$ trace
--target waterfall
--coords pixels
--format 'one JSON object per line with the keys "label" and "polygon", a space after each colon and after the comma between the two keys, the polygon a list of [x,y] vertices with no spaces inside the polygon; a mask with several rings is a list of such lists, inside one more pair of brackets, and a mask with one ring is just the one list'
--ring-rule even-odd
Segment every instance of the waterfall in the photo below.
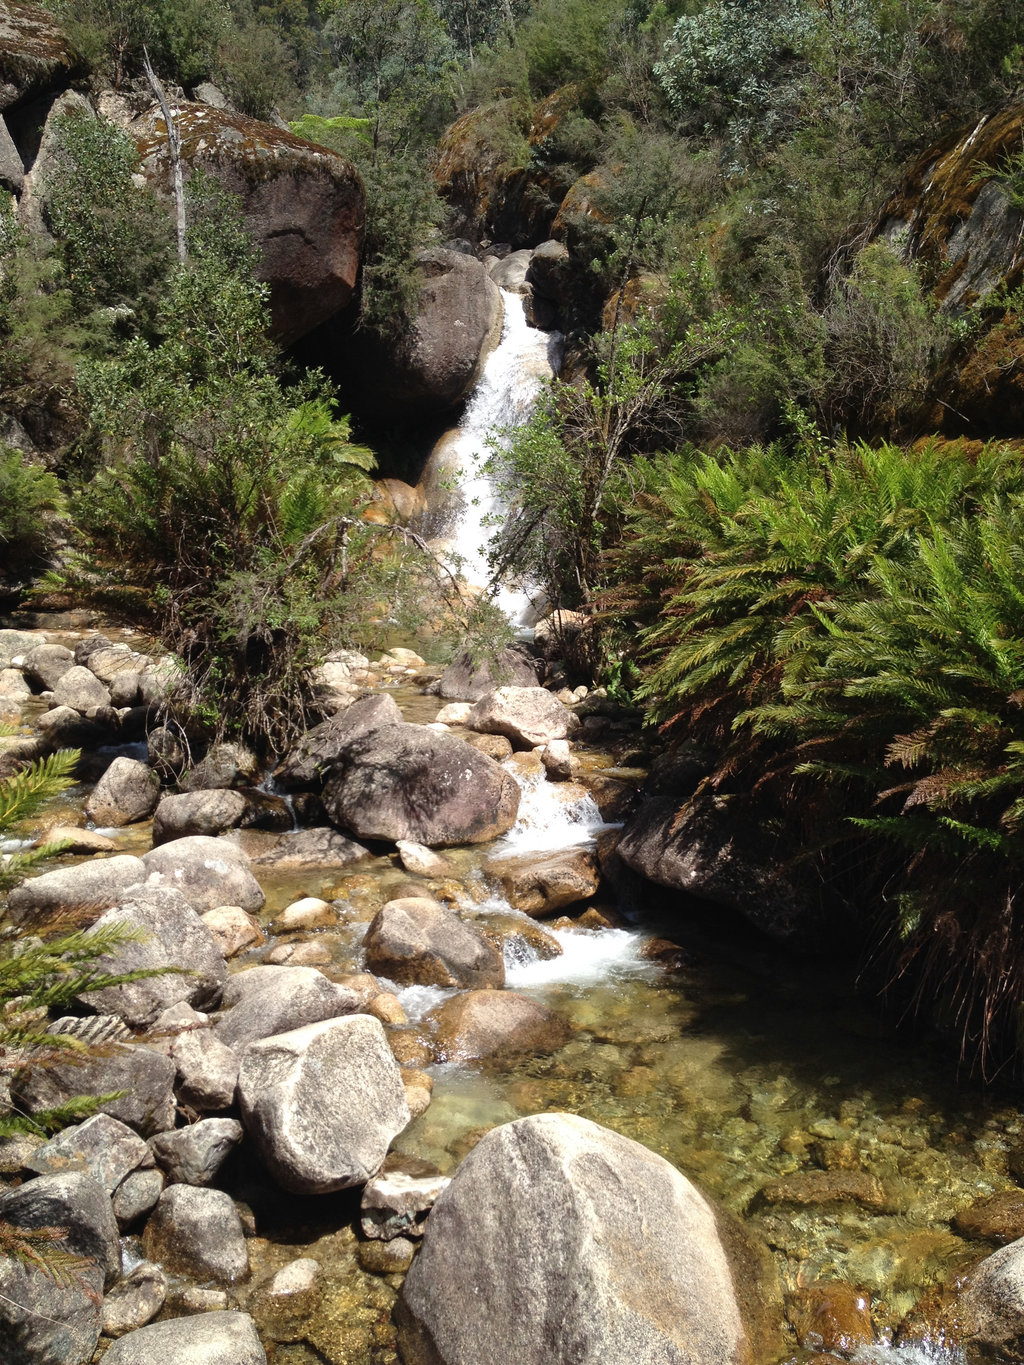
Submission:
{"label": "waterfall", "polygon": [[[501,342],[487,358],[480,379],[448,451],[449,466],[458,476],[461,500],[452,535],[451,549],[458,558],[458,569],[468,584],[483,589],[491,578],[486,551],[504,510],[496,491],[482,468],[493,452],[492,444],[502,430],[521,425],[528,419],[544,382],[554,376],[561,358],[562,335],[540,331],[527,323],[522,296],[501,290],[504,314]],[[530,591],[500,587],[494,598],[515,626],[532,624]]]}

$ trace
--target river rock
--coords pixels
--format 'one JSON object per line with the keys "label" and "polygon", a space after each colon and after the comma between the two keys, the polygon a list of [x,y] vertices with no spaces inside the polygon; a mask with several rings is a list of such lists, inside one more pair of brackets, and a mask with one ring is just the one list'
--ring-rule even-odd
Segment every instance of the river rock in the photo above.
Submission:
{"label": "river rock", "polygon": [[389,1048],[382,1024],[364,1014],[311,1025],[254,1043],[243,1054],[239,1077],[239,1098],[245,1126],[274,1177],[286,1188],[300,1194],[319,1194],[363,1184],[381,1167],[391,1141],[410,1121],[399,1067]]}
{"label": "river rock", "polygon": [[257,919],[237,906],[220,906],[201,915],[203,922],[209,930],[218,949],[225,958],[233,957],[250,947],[258,946],[266,942],[266,937]]}
{"label": "river rock", "polygon": [[249,1268],[248,1252],[241,1220],[231,1198],[223,1191],[176,1183],[163,1191],[143,1233],[143,1246],[147,1257],[160,1263],[166,1270],[200,1280],[210,1279],[219,1284],[229,1284],[247,1275]]}
{"label": "river rock", "polygon": [[540,855],[523,855],[490,859],[485,865],[485,873],[498,882],[505,897],[513,907],[533,916],[545,916],[565,907],[587,900],[597,892],[600,877],[595,854],[586,848],[575,847]]}
{"label": "river rock", "polygon": [[297,931],[307,931],[336,927],[338,920],[337,914],[330,903],[318,897],[303,897],[285,907],[273,921],[272,930],[275,934]]}
{"label": "river rock", "polygon": [[71,855],[116,852],[117,846],[114,840],[93,830],[64,825],[58,825],[48,829],[34,841],[33,848],[39,848],[52,844],[64,844],[62,852]]}
{"label": "river rock", "polygon": [[101,1113],[64,1130],[34,1151],[25,1162],[25,1168],[39,1175],[77,1172],[90,1175],[110,1196],[130,1172],[141,1166],[152,1166],[153,1158],[149,1147],[131,1128],[108,1115]]}
{"label": "river rock", "polygon": [[755,1210],[765,1205],[791,1204],[799,1206],[808,1206],[852,1203],[873,1211],[884,1211],[890,1208],[892,1201],[881,1184],[874,1176],[862,1171],[829,1170],[825,1171],[804,1171],[766,1182],[752,1201],[751,1209]]}
{"label": "river rock", "polygon": [[152,1152],[160,1166],[166,1173],[169,1184],[185,1184],[195,1186],[208,1186],[213,1183],[223,1163],[241,1140],[243,1133],[242,1127],[236,1120],[228,1118],[203,1119],[185,1128],[158,1134],[149,1141]]}
{"label": "river rock", "polygon": [[34,647],[24,656],[23,671],[30,684],[38,691],[53,691],[62,676],[75,666],[73,652],[65,647],[57,644],[41,644]]}
{"label": "river rock", "polygon": [[553,1359],[593,1365],[614,1361],[638,1365],[746,1365],[753,1357],[713,1209],[691,1183],[662,1158],[629,1139],[569,1114],[540,1114],[492,1129],[470,1152],[434,1205],[420,1252],[403,1283],[396,1314],[402,1358],[406,1365],[475,1365],[483,1361],[516,1361],[518,1365],[548,1365]]}
{"label": "river rock", "polygon": [[259,780],[260,765],[257,756],[245,745],[235,742],[223,742],[212,747],[201,761],[189,769],[182,778],[180,784],[183,791],[191,792],[248,787]]}
{"label": "river rock", "polygon": [[436,1024],[438,1061],[461,1062],[523,1052],[544,1053],[554,1051],[568,1041],[569,1029],[564,1021],[545,1006],[530,998],[511,991],[475,990],[457,994],[431,1012],[428,1018]]}
{"label": "river rock", "polygon": [[157,846],[173,840],[196,835],[213,837],[239,826],[247,813],[248,802],[239,790],[217,788],[162,796],[156,808],[153,825],[153,845]]}
{"label": "river rock", "polygon": [[178,731],[176,727],[158,726],[148,732],[147,739],[147,761],[151,767],[166,778],[177,778],[184,768],[187,760],[186,750],[182,735]]}
{"label": "river rock", "polygon": [[484,842],[498,837],[514,824],[521,794],[513,778],[494,762],[450,734],[434,732],[419,726],[404,723],[384,726],[347,743],[332,766],[322,795],[329,818],[341,827],[350,829],[360,838],[415,841],[432,847]]}
{"label": "river rock", "polygon": [[292,831],[283,835],[270,846],[253,854],[251,858],[253,865],[283,869],[313,868],[336,869],[343,868],[371,856],[368,849],[331,827],[322,826]]}
{"label": "river rock", "polygon": [[[186,173],[201,168],[239,198],[246,229],[260,253],[259,277],[269,285],[273,328],[278,341],[288,345],[344,309],[352,297],[360,262],[364,227],[364,193],[358,172],[344,156],[307,142],[286,130],[208,105],[176,101],[181,154]],[[141,170],[153,186],[170,191],[171,173],[163,120],[156,106],[131,125],[142,159]]]}
{"label": "river rock", "polygon": [[80,660],[76,655],[76,663],[82,664],[102,683],[108,687],[116,677],[124,673],[136,670],[139,657],[127,644],[107,644],[98,648],[90,650],[86,657]]}
{"label": "river rock", "polygon": [[117,736],[117,729],[109,723],[109,714],[117,715],[97,709],[95,715],[104,719],[87,719],[71,707],[61,706],[41,714],[35,722],[46,747],[42,752],[49,752],[57,748],[76,748],[92,750],[113,742]]}
{"label": "river rock", "polygon": [[959,1235],[970,1240],[984,1240],[1004,1244],[1024,1237],[1024,1189],[1004,1190],[975,1201],[964,1209],[958,1210],[952,1221],[953,1230]]}
{"label": "river rock", "polygon": [[10,892],[8,900],[8,910],[15,923],[21,923],[31,917],[47,917],[62,912],[95,912],[95,918],[105,910],[123,901],[128,890],[146,879],[146,865],[141,859],[126,855],[120,855],[56,870],[32,878]]}
{"label": "river rock", "polygon": [[163,1307],[167,1293],[166,1277],[160,1267],[146,1261],[138,1265],[108,1293],[103,1302],[102,1315],[102,1331],[105,1336],[118,1338],[149,1323]]}
{"label": "river rock", "polygon": [[232,993],[225,991],[224,1002],[236,1001],[219,1017],[214,1026],[214,1033],[219,1041],[239,1052],[248,1044],[310,1025],[352,1014],[359,1008],[359,999],[355,993],[331,981],[314,967],[304,966],[285,967],[263,966],[235,975],[230,982]]}
{"label": "river rock", "polygon": [[41,643],[45,642],[45,636],[38,633],[3,628],[0,632],[0,668],[11,669],[13,660],[18,659],[24,660],[24,657]]}
{"label": "river rock", "polygon": [[85,805],[86,815],[98,825],[119,827],[145,819],[152,814],[159,798],[159,780],[148,764],[120,755],[114,760],[100,779]]}
{"label": "river rock", "polygon": [[369,1181],[364,1188],[361,1204],[361,1226],[364,1236],[371,1239],[391,1240],[396,1237],[422,1237],[428,1214],[442,1191],[450,1184],[450,1178],[442,1175],[419,1177],[397,1170],[379,1174]]}
{"label": "river rock", "polygon": [[313,1312],[322,1276],[320,1263],[313,1258],[303,1257],[288,1263],[257,1291],[253,1305],[253,1310],[264,1334],[276,1342],[288,1342],[301,1340],[305,1334],[303,1329]]}
{"label": "river rock", "polygon": [[187,1033],[178,1038],[171,1047],[170,1056],[176,1067],[180,1094],[185,1103],[201,1111],[226,1109],[233,1104],[237,1085],[238,1057],[236,1052],[207,1029]]}
{"label": "river rock", "polygon": [[446,700],[475,703],[497,687],[506,686],[534,688],[538,680],[536,664],[530,656],[520,649],[510,647],[503,650],[492,660],[475,660],[468,652],[457,656],[445,670],[438,684],[439,695]]}
{"label": "river rock", "polygon": [[10,1224],[15,1231],[54,1227],[66,1230],[57,1247],[83,1259],[71,1275],[55,1276],[37,1266],[11,1257],[0,1257],[0,1337],[5,1365],[83,1365],[92,1359],[100,1332],[102,1295],[106,1282],[120,1272],[120,1249],[109,1199],[100,1186],[87,1175],[73,1173],[41,1177],[0,1195],[0,1223]]}
{"label": "river rock", "polygon": [[111,705],[111,698],[108,690],[89,669],[83,666],[74,666],[61,675],[53,688],[53,706],[68,706],[83,714],[95,707],[107,707]]}
{"label": "river rock", "polygon": [[462,921],[454,911],[430,899],[409,897],[388,902],[371,921],[363,941],[368,970],[403,984],[434,985],[444,987],[502,987],[506,975],[501,955],[478,931]]}
{"label": "river rock", "polygon": [[99,1012],[116,1015],[135,1028],[150,1025],[163,1010],[182,1001],[202,1010],[216,1005],[228,970],[209,930],[181,893],[168,887],[154,888],[147,886],[137,888],[132,898],[102,915],[91,932],[99,932],[119,925],[140,935],[137,941],[126,942],[96,961],[97,970],[120,974],[140,970],[176,969],[157,976],[89,992],[78,998]]}
{"label": "river rock", "polygon": [[1007,1362],[1018,1362],[1024,1349],[1024,1239],[1018,1239],[992,1253],[970,1271],[951,1309],[951,1328],[966,1349],[981,1358]]}
{"label": "river rock", "polygon": [[165,1176],[157,1167],[140,1168],[128,1174],[113,1193],[112,1206],[119,1228],[124,1231],[134,1225],[154,1208],[165,1186]]}
{"label": "river rock", "polygon": [[567,737],[574,719],[573,713],[545,689],[535,686],[504,686],[487,693],[476,702],[467,721],[468,727],[479,732],[505,735],[516,746],[531,748]]}
{"label": "river rock", "polygon": [[875,1337],[870,1310],[870,1297],[849,1284],[829,1281],[802,1287],[786,1295],[786,1313],[802,1347],[841,1353],[845,1358],[860,1347],[873,1345]]}
{"label": "river rock", "polygon": [[466,737],[466,742],[498,763],[503,763],[513,756],[513,746],[507,737],[499,735],[481,734],[470,732]]}
{"label": "river rock", "polygon": [[321,769],[336,759],[349,741],[362,734],[367,734],[383,725],[402,723],[402,714],[393,698],[384,692],[357,699],[344,711],[308,731],[293,747],[276,768],[274,776],[281,785],[290,790],[319,786]]}
{"label": "river rock", "polygon": [[395,844],[403,868],[411,874],[431,878],[443,878],[455,876],[458,871],[453,863],[425,846],[412,841],[400,840]]}
{"label": "river rock", "polygon": [[149,1324],[116,1340],[103,1358],[107,1365],[152,1365],[156,1362],[177,1365],[266,1365],[267,1359],[252,1318],[248,1314],[235,1311],[211,1311]]}
{"label": "river rock", "polygon": [[142,859],[148,884],[173,887],[181,892],[199,914],[223,905],[237,905],[247,911],[258,911],[265,902],[264,893],[250,871],[248,856],[237,845],[225,839],[197,835],[173,840],[145,854]]}
{"label": "river rock", "polygon": [[25,679],[24,675],[20,670],[11,668],[2,668],[0,672],[0,696],[19,702],[27,700],[32,694],[31,689]]}
{"label": "river rock", "polygon": [[172,1089],[176,1070],[169,1058],[143,1046],[131,1044],[108,1044],[104,1055],[77,1056],[75,1061],[59,1061],[45,1067],[26,1066],[15,1072],[11,1082],[12,1100],[30,1114],[55,1107],[83,1094],[97,1096],[120,1092],[119,1097],[100,1104],[100,1112],[108,1114],[145,1136],[173,1127],[175,1109]]}

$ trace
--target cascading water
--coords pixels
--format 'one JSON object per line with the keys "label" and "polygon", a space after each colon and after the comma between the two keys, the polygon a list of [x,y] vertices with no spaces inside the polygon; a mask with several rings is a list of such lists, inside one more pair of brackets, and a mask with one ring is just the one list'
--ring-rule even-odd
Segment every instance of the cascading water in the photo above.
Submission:
{"label": "cascading water", "polygon": [[[501,341],[485,362],[482,376],[467,406],[463,420],[449,447],[451,468],[457,473],[462,501],[452,536],[453,560],[467,583],[476,588],[486,588],[491,577],[487,559],[487,547],[505,510],[485,466],[502,431],[524,424],[532,411],[544,382],[554,376],[561,358],[562,336],[558,333],[540,331],[527,323],[522,297],[502,289],[504,317]],[[533,618],[530,591],[501,586],[494,599],[515,626],[528,626]]]}

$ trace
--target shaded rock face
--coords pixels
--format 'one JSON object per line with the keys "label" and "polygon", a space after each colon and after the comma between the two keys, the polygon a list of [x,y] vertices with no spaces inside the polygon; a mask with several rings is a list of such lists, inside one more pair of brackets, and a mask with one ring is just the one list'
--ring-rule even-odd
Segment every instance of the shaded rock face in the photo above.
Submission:
{"label": "shaded rock face", "polygon": [[430,899],[410,897],[388,902],[368,925],[364,946],[368,970],[404,984],[473,987],[502,987],[506,972],[501,954],[479,933],[461,920],[455,912]]}
{"label": "shaded rock face", "polygon": [[1018,1240],[1001,1248],[980,1262],[970,1273],[953,1307],[954,1321],[952,1325],[959,1341],[982,1358],[1008,1362],[1019,1360],[1024,1349],[1024,1240]]}
{"label": "shaded rock face", "polygon": [[640,1145],[576,1116],[544,1113],[493,1129],[470,1153],[436,1203],[428,1221],[422,1249],[404,1282],[396,1314],[405,1365],[476,1365],[482,1361],[513,1360],[519,1365],[548,1365],[554,1359],[596,1365],[615,1360],[636,1365],[752,1365],[753,1356],[737,1302],[730,1268],[712,1209],[697,1189],[666,1161]]}
{"label": "shaded rock face", "polygon": [[341,828],[351,830],[359,838],[414,841],[432,847],[491,841],[512,827],[518,813],[520,790],[514,779],[495,762],[455,737],[406,723],[384,726],[346,744],[332,768],[324,786],[323,801],[329,817]]}
{"label": "shaded rock face", "polygon": [[9,122],[18,127],[17,107],[33,99],[62,89],[80,67],[80,60],[52,14],[39,6],[18,0],[8,0],[0,6],[0,108]]}
{"label": "shaded rock face", "polygon": [[791,851],[774,847],[770,839],[762,834],[753,818],[745,823],[737,821],[723,801],[712,799],[684,806],[677,798],[665,796],[651,798],[627,824],[615,851],[625,865],[652,882],[737,911],[760,930],[779,942],[812,944],[829,932],[839,932],[842,917],[832,905],[829,919],[810,885],[805,887],[775,872]]}
{"label": "shaded rock face", "polygon": [[308,731],[285,756],[274,771],[275,779],[289,790],[315,787],[319,785],[321,768],[335,759],[348,741],[361,734],[366,734],[382,725],[402,723],[402,714],[393,698],[385,693],[360,698],[344,711]]}
{"label": "shaded rock face", "polygon": [[[920,261],[943,308],[959,314],[991,296],[999,288],[1015,289],[1024,277],[1024,258],[1020,250],[1024,213],[1012,204],[1005,188],[979,168],[1001,164],[1009,154],[1019,152],[1024,131],[1024,104],[1003,109],[934,143],[911,165],[899,189],[881,213],[875,233],[891,240],[909,260]],[[1019,328],[996,311],[990,322],[958,354],[949,370],[934,385],[944,400],[928,412],[925,427],[955,435],[1018,435],[1024,418],[1024,343]]]}
{"label": "shaded rock face", "polygon": [[[364,194],[358,172],[343,156],[302,140],[287,131],[218,108],[184,102],[177,105],[183,162],[186,171],[201,167],[228,190],[240,196],[246,228],[261,252],[260,277],[268,283],[274,331],[283,344],[295,341],[346,307],[352,297],[361,256],[364,228]],[[154,186],[170,191],[170,170],[164,122],[157,106],[136,120],[130,129],[139,147],[143,172]]]}
{"label": "shaded rock face", "polygon": [[250,1046],[243,1055],[237,1087],[245,1126],[273,1175],[285,1188],[301,1194],[320,1194],[363,1184],[381,1167],[391,1141],[411,1120],[400,1071],[380,1022],[368,1015],[351,1015],[271,1037]]}
{"label": "shaded rock face", "polygon": [[54,1107],[82,1094],[101,1095],[124,1092],[101,1105],[99,1109],[146,1136],[173,1127],[175,1109],[172,1089],[175,1077],[175,1065],[166,1057],[142,1046],[117,1044],[109,1047],[105,1055],[88,1057],[76,1063],[62,1062],[43,1068],[26,1067],[15,1073],[11,1085],[12,1097],[19,1106],[30,1113]]}
{"label": "shaded rock face", "polygon": [[442,248],[431,248],[418,254],[416,264],[421,283],[418,305],[410,326],[401,336],[391,340],[361,332],[334,337],[336,353],[331,366],[359,410],[376,419],[415,421],[451,411],[468,396],[479,376],[482,362],[500,339],[503,312],[500,292],[476,257]]}

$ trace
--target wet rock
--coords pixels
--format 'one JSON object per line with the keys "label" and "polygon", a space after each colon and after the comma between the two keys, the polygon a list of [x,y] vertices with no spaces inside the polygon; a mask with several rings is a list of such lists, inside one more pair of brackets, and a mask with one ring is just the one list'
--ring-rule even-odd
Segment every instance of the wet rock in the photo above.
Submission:
{"label": "wet rock", "polygon": [[164,1305],[167,1293],[166,1277],[160,1267],[148,1262],[142,1262],[114,1287],[104,1299],[102,1311],[102,1330],[104,1335],[117,1338],[144,1326],[154,1318]]}
{"label": "wet rock", "polygon": [[73,652],[65,647],[55,644],[41,644],[31,649],[24,656],[23,671],[30,684],[38,691],[53,691],[62,676],[75,666]]}
{"label": "wet rock", "polygon": [[247,787],[258,781],[260,769],[259,761],[254,753],[244,745],[233,742],[226,742],[213,746],[201,761],[187,771],[180,783],[183,792],[192,792]]}
{"label": "wet rock", "polygon": [[352,992],[332,982],[314,967],[285,967],[265,966],[240,973],[232,978],[224,994],[224,1003],[236,1000],[214,1024],[214,1034],[219,1041],[239,1051],[248,1044],[310,1025],[352,1014],[359,1008],[358,997]]}
{"label": "wet rock", "polygon": [[975,1352],[980,1358],[1008,1362],[1019,1361],[1024,1347],[1024,1239],[1019,1239],[1001,1248],[983,1260],[968,1274],[950,1312],[950,1326],[973,1359]]}
{"label": "wet rock", "polygon": [[147,881],[150,885],[167,885],[179,890],[199,914],[223,905],[236,905],[247,911],[256,911],[262,908],[266,897],[250,870],[248,858],[238,846],[227,840],[198,835],[174,840],[150,851],[142,857]]}
{"label": "wet rock", "polygon": [[[187,172],[201,168],[233,194],[239,195],[246,229],[260,253],[259,277],[269,285],[274,334],[281,343],[290,344],[344,309],[352,298],[360,262],[364,225],[364,197],[360,177],[351,163],[341,155],[309,143],[287,131],[223,109],[177,101],[182,160]],[[169,191],[171,173],[162,119],[155,107],[131,125],[142,157],[142,171],[154,186]]]}
{"label": "wet rock", "polygon": [[434,1053],[432,1048],[420,1034],[412,1030],[399,1030],[389,1034],[389,1044],[396,1059],[402,1067],[423,1067],[432,1064],[434,1060]]}
{"label": "wet rock", "polygon": [[275,1178],[287,1189],[304,1194],[324,1193],[365,1183],[380,1168],[392,1140],[410,1120],[399,1069],[380,1023],[363,1014],[312,1025],[254,1043],[244,1053],[239,1075],[239,1097],[245,1126]]}
{"label": "wet rock", "polygon": [[195,1316],[176,1318],[151,1324],[120,1338],[110,1348],[104,1358],[106,1365],[152,1365],[156,1362],[178,1365],[266,1365],[267,1358],[258,1336],[254,1322],[248,1314],[234,1311],[199,1312]]}
{"label": "wet rock", "polygon": [[151,1166],[153,1158],[148,1146],[131,1128],[106,1114],[98,1114],[80,1124],[67,1128],[33,1152],[25,1162],[25,1168],[39,1175],[76,1172],[90,1175],[110,1196],[130,1172],[141,1166]]}
{"label": "wet rock", "polygon": [[863,1171],[807,1171],[767,1182],[753,1199],[752,1210],[765,1205],[792,1204],[800,1206],[826,1205],[840,1203],[853,1203],[870,1210],[883,1211],[891,1208],[891,1201],[880,1182],[874,1177]]}
{"label": "wet rock", "polygon": [[176,1068],[180,1095],[183,1101],[199,1111],[214,1111],[230,1107],[234,1102],[238,1070],[238,1054],[208,1029],[184,1034],[172,1045],[170,1056]]}
{"label": "wet rock", "polygon": [[485,873],[498,882],[503,893],[511,905],[529,915],[544,916],[586,900],[597,893],[600,878],[596,859],[592,852],[584,848],[569,848],[550,854],[491,859],[485,865]]}
{"label": "wet rock", "polygon": [[226,958],[234,957],[246,949],[266,943],[266,937],[258,921],[239,906],[220,906],[205,913],[201,917],[221,954]]}
{"label": "wet rock", "polygon": [[512,827],[518,811],[520,792],[513,778],[492,761],[453,736],[405,723],[385,726],[349,742],[335,762],[323,791],[324,806],[333,822],[363,838],[413,841],[433,847],[490,841]]}
{"label": "wet rock", "polygon": [[113,840],[92,830],[78,828],[70,826],[53,826],[36,840],[33,846],[37,848],[50,844],[61,843],[65,845],[63,852],[70,855],[81,854],[87,855],[116,851],[117,845]]}
{"label": "wet rock", "polygon": [[247,1275],[249,1268],[248,1252],[240,1218],[230,1197],[223,1191],[176,1183],[163,1191],[143,1233],[143,1246],[147,1257],[160,1263],[166,1270],[200,1280],[210,1279],[219,1284],[229,1284]]}
{"label": "wet rock", "polygon": [[363,943],[368,970],[403,984],[435,985],[445,987],[499,987],[504,984],[505,972],[501,956],[479,932],[462,921],[454,911],[430,899],[410,897],[388,902],[370,923]]}
{"label": "wet rock", "polygon": [[356,1251],[359,1265],[369,1273],[383,1275],[406,1272],[412,1264],[417,1248],[415,1243],[402,1235],[387,1241],[369,1241],[357,1243]]}
{"label": "wet rock", "polygon": [[405,1279],[396,1312],[401,1353],[406,1365],[464,1365],[483,1360],[513,1360],[522,1365],[546,1365],[554,1359],[597,1365],[613,1360],[639,1365],[663,1365],[664,1361],[742,1363],[753,1355],[737,1301],[732,1275],[713,1210],[696,1188],[662,1158],[626,1138],[570,1114],[541,1114],[492,1129],[466,1158],[431,1212],[422,1248]]}
{"label": "wet rock", "polygon": [[238,790],[220,788],[163,796],[156,808],[153,825],[153,844],[157,846],[176,839],[197,835],[214,837],[240,825],[249,809],[247,800]]}
{"label": "wet rock", "polygon": [[400,860],[404,869],[411,874],[431,878],[443,878],[453,876],[456,870],[452,862],[423,845],[408,840],[398,840],[396,846]]}
{"label": "wet rock", "polygon": [[489,913],[479,921],[479,929],[503,954],[508,962],[524,962],[530,960],[548,960],[562,955],[563,949],[558,940],[535,923],[519,915]]}
{"label": "wet rock", "polygon": [[286,869],[300,868],[333,869],[343,868],[372,856],[368,849],[331,827],[324,826],[298,830],[282,835],[272,846],[253,855],[252,865]]}
{"label": "wet rock", "polygon": [[174,1120],[174,1099],[172,1091],[175,1069],[169,1058],[143,1046],[128,1044],[110,1044],[105,1054],[57,1062],[46,1067],[23,1067],[14,1074],[11,1083],[12,1097],[19,1106],[31,1114],[60,1105],[82,1094],[98,1096],[119,1092],[119,1096],[100,1105],[100,1112],[108,1114],[145,1136],[172,1127]]}
{"label": "wet rock", "polygon": [[[28,1231],[44,1227],[67,1228],[65,1238],[56,1246],[84,1259],[74,1275],[56,1278],[41,1267],[10,1257],[0,1257],[0,1337],[5,1365],[84,1365],[91,1360],[100,1332],[102,1294],[115,1253],[119,1272],[121,1258],[108,1197],[88,1175],[46,1176],[0,1195],[0,1221]],[[114,1240],[109,1240],[112,1223]]]}
{"label": "wet rock", "polygon": [[89,992],[79,998],[98,1012],[115,1014],[134,1027],[149,1025],[166,1008],[183,1001],[200,1010],[217,1004],[228,969],[209,930],[185,898],[176,889],[143,887],[137,889],[131,899],[102,915],[91,932],[99,932],[120,926],[139,935],[136,941],[126,942],[97,960],[97,969],[118,974],[135,971],[186,967],[187,971],[168,971],[161,975]]}
{"label": "wet rock", "polygon": [[546,1007],[528,997],[509,991],[473,990],[456,995],[434,1010],[427,1016],[436,1024],[438,1058],[443,1061],[460,1062],[525,1052],[541,1053],[554,1051],[569,1040],[569,1029],[563,1020]]}
{"label": "wet rock", "polygon": [[513,755],[512,743],[504,736],[471,733],[466,736],[466,743],[499,763],[503,763]]}
{"label": "wet rock", "polygon": [[149,1141],[152,1152],[160,1166],[166,1173],[169,1184],[185,1184],[195,1186],[208,1186],[213,1183],[223,1163],[242,1139],[243,1129],[235,1119],[213,1118],[202,1120],[185,1128],[159,1134]]}
{"label": "wet rock", "polygon": [[869,1297],[852,1286],[841,1282],[823,1282],[798,1289],[786,1295],[786,1312],[801,1347],[852,1354],[858,1347],[871,1345],[875,1340]]}
{"label": "wet rock", "polygon": [[163,1172],[154,1167],[137,1169],[128,1174],[114,1192],[112,1202],[113,1211],[119,1227],[123,1231],[132,1227],[155,1207],[166,1183]]}
{"label": "wet rock", "polygon": [[575,719],[572,713],[548,691],[538,686],[517,687],[505,686],[487,693],[476,702],[467,723],[470,728],[479,732],[505,735],[514,745],[530,748],[557,740],[564,740],[569,734]]}
{"label": "wet rock", "polygon": [[407,1022],[407,1017],[396,995],[390,992],[383,991],[373,997],[371,1001],[365,1007],[367,1013],[378,1019],[385,1025],[403,1027]]}
{"label": "wet rock", "polygon": [[68,706],[82,714],[95,707],[107,707],[111,705],[111,699],[109,691],[94,675],[89,669],[83,666],[74,666],[61,675],[53,688],[53,707]]}
{"label": "wet rock", "polygon": [[565,739],[550,740],[545,746],[541,755],[542,762],[546,773],[551,781],[568,781],[572,775],[572,768],[569,742]]}
{"label": "wet rock", "polygon": [[61,912],[94,912],[97,919],[104,910],[122,902],[129,889],[143,882],[146,877],[146,866],[141,859],[125,855],[84,863],[35,876],[10,892],[8,900],[8,910],[15,923],[20,923],[31,917],[48,917]]}
{"label": "wet rock", "polygon": [[440,1194],[450,1183],[450,1178],[443,1175],[416,1177],[397,1170],[376,1175],[364,1188],[361,1205],[361,1226],[364,1237],[371,1239],[390,1240],[395,1237],[422,1237],[427,1216]]}
{"label": "wet rock", "polygon": [[982,1240],[1005,1244],[1024,1237],[1024,1190],[1006,1190],[978,1200],[957,1212],[952,1221],[952,1227],[960,1236],[972,1240]]}
{"label": "wet rock", "polygon": [[321,1264],[313,1258],[300,1258],[291,1262],[276,1273],[271,1280],[256,1292],[252,1307],[262,1333],[277,1342],[299,1341],[304,1335],[304,1327],[315,1307],[321,1279]]}
{"label": "wet rock", "polygon": [[273,922],[272,929],[274,933],[321,929],[334,927],[337,923],[337,916],[330,903],[317,897],[304,897],[284,908]]}
{"label": "wet rock", "polygon": [[506,686],[534,688],[537,684],[537,669],[534,660],[522,650],[511,647],[500,652],[494,660],[474,661],[469,653],[460,654],[445,670],[438,685],[439,694],[443,699],[475,703],[496,688]]}
{"label": "wet rock", "polygon": [[335,759],[348,742],[360,735],[367,734],[381,726],[402,723],[402,714],[393,698],[384,692],[360,698],[344,711],[308,731],[287,754],[275,770],[275,779],[288,790],[319,786],[321,770]]}

